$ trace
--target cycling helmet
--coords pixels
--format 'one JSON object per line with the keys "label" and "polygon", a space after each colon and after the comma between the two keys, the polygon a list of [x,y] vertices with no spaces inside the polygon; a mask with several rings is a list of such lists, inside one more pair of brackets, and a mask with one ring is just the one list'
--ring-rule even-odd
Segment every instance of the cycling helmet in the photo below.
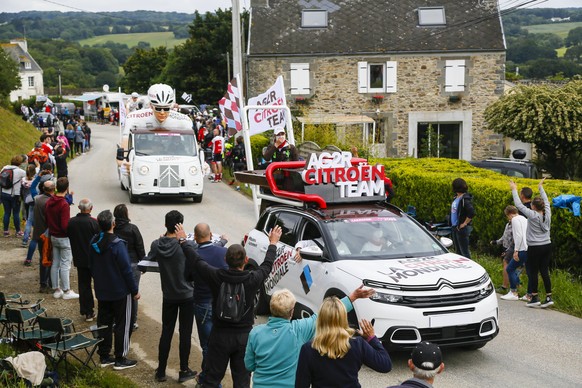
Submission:
{"label": "cycling helmet", "polygon": [[154,84],[149,88],[148,92],[148,96],[152,105],[157,106],[171,107],[174,103],[174,92],[172,88],[168,85],[164,84]]}

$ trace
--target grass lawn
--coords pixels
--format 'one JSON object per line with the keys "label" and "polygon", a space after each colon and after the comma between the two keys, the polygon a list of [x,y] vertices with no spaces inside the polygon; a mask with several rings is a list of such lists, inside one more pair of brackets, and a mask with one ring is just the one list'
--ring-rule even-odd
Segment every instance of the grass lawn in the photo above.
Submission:
{"label": "grass lawn", "polygon": [[130,48],[136,46],[140,41],[149,43],[153,47],[165,46],[169,49],[186,41],[186,39],[175,39],[172,32],[165,32],[137,33],[119,34],[111,34],[98,36],[91,38],[78,41],[82,45],[87,45],[92,46],[98,44],[103,44],[108,41],[112,41],[116,43],[125,44]]}
{"label": "grass lawn", "polygon": [[573,29],[578,27],[582,27],[582,22],[570,22],[568,23],[558,23],[544,24],[525,26],[524,28],[528,30],[529,33],[553,33],[565,39],[567,36],[569,31]]}

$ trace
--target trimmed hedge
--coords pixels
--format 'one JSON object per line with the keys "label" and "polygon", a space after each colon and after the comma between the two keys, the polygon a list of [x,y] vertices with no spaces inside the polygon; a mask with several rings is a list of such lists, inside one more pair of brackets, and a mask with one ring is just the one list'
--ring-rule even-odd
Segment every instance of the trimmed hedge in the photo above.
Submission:
{"label": "trimmed hedge", "polygon": [[[416,206],[418,220],[443,221],[449,213],[453,195],[451,184],[454,179],[460,177],[466,180],[476,209],[476,216],[473,221],[474,228],[471,237],[473,243],[482,251],[490,251],[489,241],[500,238],[503,232],[506,219],[503,211],[506,206],[513,203],[509,183],[510,177],[489,170],[473,167],[467,161],[439,158],[408,158],[404,159],[370,159],[369,164],[380,163],[386,165],[386,174],[393,181],[396,195],[392,202],[406,211],[408,205]],[[554,261],[558,267],[582,273],[582,234],[582,217],[575,217],[567,210],[552,207],[551,239],[553,247]],[[549,179],[545,181],[544,188],[550,201],[559,194],[574,194],[582,197],[582,182]],[[539,195],[538,188],[539,181],[530,179],[514,179],[518,185],[518,190],[525,186],[531,187],[534,192],[534,196]]]}

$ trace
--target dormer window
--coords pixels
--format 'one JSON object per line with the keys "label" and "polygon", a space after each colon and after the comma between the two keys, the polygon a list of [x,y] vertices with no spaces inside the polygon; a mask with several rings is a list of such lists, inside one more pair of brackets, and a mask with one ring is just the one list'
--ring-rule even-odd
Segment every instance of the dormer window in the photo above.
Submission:
{"label": "dormer window", "polygon": [[442,26],[446,25],[446,20],[444,7],[424,7],[418,8],[419,26]]}
{"label": "dormer window", "polygon": [[30,69],[32,68],[31,63],[32,62],[24,62],[24,65],[25,69]]}
{"label": "dormer window", "polygon": [[303,10],[302,13],[301,28],[328,28],[328,13],[326,10],[310,9],[308,10]]}

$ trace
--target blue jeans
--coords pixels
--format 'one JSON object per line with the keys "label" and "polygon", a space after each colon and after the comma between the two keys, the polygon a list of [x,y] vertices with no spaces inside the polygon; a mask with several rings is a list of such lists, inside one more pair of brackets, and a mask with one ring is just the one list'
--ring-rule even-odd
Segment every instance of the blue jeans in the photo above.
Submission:
{"label": "blue jeans", "polygon": [[469,237],[473,228],[471,225],[467,225],[467,226],[459,230],[455,227],[452,228],[452,233],[453,241],[456,251],[456,253],[467,258],[471,259],[471,256],[469,246]]}
{"label": "blue jeans", "polygon": [[29,241],[34,221],[34,204],[32,204],[28,206],[28,213],[26,218],[26,222],[23,239],[23,243],[27,243]]}
{"label": "blue jeans", "polygon": [[203,360],[202,361],[202,372],[200,373],[200,377],[201,381],[204,381],[205,374],[206,368],[206,363],[208,351],[208,343],[211,331],[212,331],[212,306],[211,302],[206,303],[194,304],[194,312],[200,344],[202,351]]}
{"label": "blue jeans", "polygon": [[53,255],[53,260],[51,268],[51,280],[53,289],[61,288],[64,292],[70,289],[70,271],[72,259],[72,252],[70,242],[68,237],[58,238],[60,237],[51,236],[52,249]]}
{"label": "blue jeans", "polygon": [[510,283],[510,289],[515,292],[519,283],[519,277],[516,272],[516,270],[518,267],[526,265],[527,259],[527,251],[519,251],[518,254],[519,262],[512,258],[506,267],[506,271],[508,275]]}
{"label": "blue jeans", "polygon": [[11,214],[12,214],[14,226],[17,233],[21,231],[20,224],[20,207],[21,205],[20,196],[13,196],[9,194],[2,192],[1,196],[2,204],[4,209],[3,224],[3,228],[4,232],[8,231],[10,219]]}

